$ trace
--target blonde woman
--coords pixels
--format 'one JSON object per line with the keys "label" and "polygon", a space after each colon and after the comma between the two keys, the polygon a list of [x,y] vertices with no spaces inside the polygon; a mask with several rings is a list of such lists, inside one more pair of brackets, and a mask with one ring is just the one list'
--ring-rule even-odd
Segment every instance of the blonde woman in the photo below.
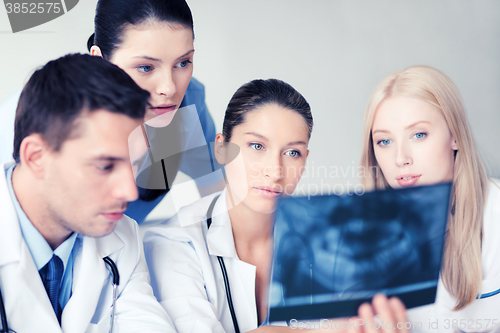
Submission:
{"label": "blonde woman", "polygon": [[363,147],[361,164],[367,172],[362,180],[367,189],[397,188],[452,181],[453,185],[450,216],[441,274],[435,304],[408,311],[410,321],[421,322],[423,331],[438,332],[458,331],[475,332],[489,331],[500,322],[500,264],[497,259],[500,255],[500,244],[494,238],[500,234],[500,181],[492,179],[488,180],[483,163],[474,142],[462,99],[455,85],[445,74],[433,68],[422,66],[415,66],[392,74],[383,79],[375,89],[368,103],[365,115]]}

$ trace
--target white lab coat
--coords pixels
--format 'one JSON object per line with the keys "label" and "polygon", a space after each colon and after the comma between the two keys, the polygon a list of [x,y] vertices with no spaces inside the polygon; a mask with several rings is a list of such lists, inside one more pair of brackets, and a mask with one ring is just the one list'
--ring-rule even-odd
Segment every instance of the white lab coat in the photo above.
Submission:
{"label": "white lab coat", "polygon": [[211,332],[234,332],[233,324],[226,296],[225,286],[217,256],[223,257],[227,271],[235,311],[241,333],[258,327],[255,290],[256,267],[239,259],[235,247],[231,224],[226,206],[226,191],[223,191],[214,208],[211,228],[207,230],[206,218],[208,207],[217,193],[203,198],[188,206],[181,208],[177,215],[171,219],[149,229],[144,236],[145,255],[151,275],[151,282],[155,295],[172,319],[178,332],[194,332],[198,333]]}
{"label": "white lab coat", "polygon": [[[500,294],[475,301],[460,311],[452,311],[455,305],[455,298],[449,294],[440,278],[435,303],[430,305],[408,310],[408,318],[414,328],[413,332],[454,332],[453,326],[454,322],[460,330],[467,332],[500,332]],[[488,191],[484,214],[483,225],[482,266],[483,277],[482,286],[482,294],[493,292],[500,289],[500,244],[499,240],[500,234],[500,181],[492,178],[488,183]]]}
{"label": "white lab coat", "polygon": [[153,296],[146,265],[141,253],[137,224],[127,216],[120,220],[111,234],[100,238],[84,237],[74,263],[73,274],[72,295],[62,313],[62,328],[58,322],[30,252],[23,238],[14,206],[9,192],[5,175],[5,170],[8,165],[2,165],[0,179],[0,282],[9,327],[18,333],[37,332],[98,333],[109,332],[112,297],[112,277],[102,258],[108,256],[115,262],[120,275],[114,332],[175,332],[168,316]]}

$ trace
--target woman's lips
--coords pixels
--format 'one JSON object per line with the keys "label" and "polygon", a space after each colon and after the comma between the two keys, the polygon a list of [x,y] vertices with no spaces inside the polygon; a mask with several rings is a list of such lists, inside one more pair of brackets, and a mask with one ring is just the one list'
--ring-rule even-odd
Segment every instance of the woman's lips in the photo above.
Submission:
{"label": "woman's lips", "polygon": [[398,182],[400,186],[409,186],[413,185],[417,182],[421,175],[404,174],[397,177],[396,179]]}
{"label": "woman's lips", "polygon": [[272,199],[276,198],[281,195],[281,191],[279,189],[275,189],[268,187],[254,187],[258,194],[266,198]]}
{"label": "woman's lips", "polygon": [[161,115],[166,113],[171,112],[176,110],[176,105],[160,105],[152,107],[149,109],[151,110],[157,115]]}

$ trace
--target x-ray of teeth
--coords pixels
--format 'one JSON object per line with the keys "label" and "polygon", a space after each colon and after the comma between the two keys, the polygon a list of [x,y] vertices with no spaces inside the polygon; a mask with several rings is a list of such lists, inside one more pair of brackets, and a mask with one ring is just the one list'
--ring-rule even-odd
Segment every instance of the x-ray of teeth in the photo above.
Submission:
{"label": "x-ray of teeth", "polygon": [[449,211],[450,183],[428,186],[371,192],[360,195],[301,197],[280,198],[275,218],[274,257],[270,293],[270,321],[329,318],[357,315],[358,306],[380,292],[400,297],[408,308],[434,302],[439,274]]}

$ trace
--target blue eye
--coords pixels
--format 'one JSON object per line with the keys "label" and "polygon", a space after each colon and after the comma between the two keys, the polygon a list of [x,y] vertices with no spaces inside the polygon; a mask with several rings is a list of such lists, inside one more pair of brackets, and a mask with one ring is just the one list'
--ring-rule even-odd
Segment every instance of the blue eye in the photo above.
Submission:
{"label": "blue eye", "polygon": [[299,151],[295,150],[288,150],[290,151],[286,151],[285,154],[291,157],[300,157],[301,155],[301,153]]}
{"label": "blue eye", "polygon": [[154,69],[153,66],[147,65],[142,65],[137,67],[138,70],[143,73],[147,73],[153,70]]}
{"label": "blue eye", "polygon": [[188,59],[183,61],[182,61],[177,64],[176,67],[180,68],[184,68],[188,66],[188,64],[189,64],[193,63]]}
{"label": "blue eye", "polygon": [[388,146],[386,145],[390,144],[391,141],[387,139],[383,139],[385,140],[381,140],[377,142],[377,145],[382,146]]}
{"label": "blue eye", "polygon": [[262,145],[258,143],[252,143],[248,144],[251,145],[249,146],[256,150],[262,150],[264,149],[263,145]]}
{"label": "blue eye", "polygon": [[413,136],[417,139],[423,139],[426,135],[427,137],[427,133],[426,133],[421,132],[417,133]]}

